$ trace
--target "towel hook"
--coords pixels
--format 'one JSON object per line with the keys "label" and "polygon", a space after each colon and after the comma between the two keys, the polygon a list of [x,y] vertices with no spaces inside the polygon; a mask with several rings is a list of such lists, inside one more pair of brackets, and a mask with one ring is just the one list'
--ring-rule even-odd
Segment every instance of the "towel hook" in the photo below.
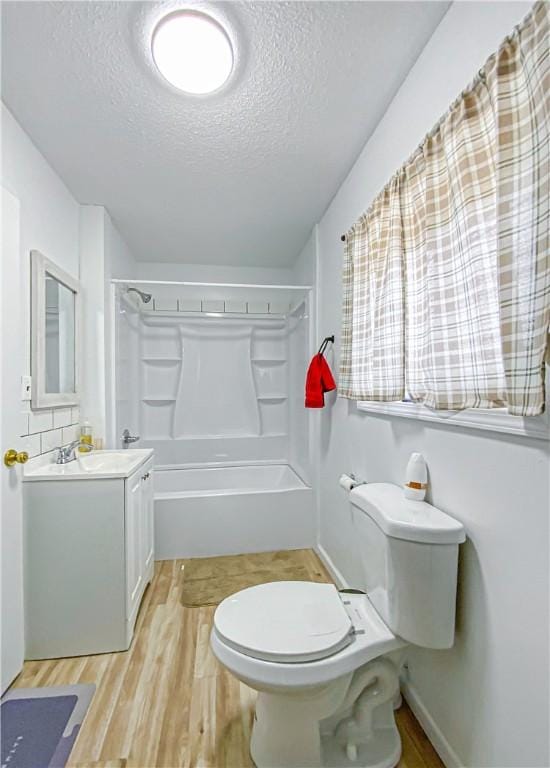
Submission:
{"label": "towel hook", "polygon": [[327,347],[329,343],[330,343],[334,344],[335,340],[335,336],[333,335],[331,336],[327,336],[322,342],[318,351],[318,354],[323,354]]}

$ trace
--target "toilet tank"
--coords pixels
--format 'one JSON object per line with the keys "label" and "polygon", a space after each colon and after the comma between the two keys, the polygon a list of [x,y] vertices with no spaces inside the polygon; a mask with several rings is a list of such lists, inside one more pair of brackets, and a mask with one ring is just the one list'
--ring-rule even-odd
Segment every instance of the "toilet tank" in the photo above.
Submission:
{"label": "toilet tank", "polygon": [[386,625],[401,638],[419,646],[438,649],[451,647],[454,640],[458,547],[466,538],[462,524],[429,503],[405,499],[401,487],[387,483],[373,483],[356,486],[350,493],[353,521],[362,564],[367,595]]}

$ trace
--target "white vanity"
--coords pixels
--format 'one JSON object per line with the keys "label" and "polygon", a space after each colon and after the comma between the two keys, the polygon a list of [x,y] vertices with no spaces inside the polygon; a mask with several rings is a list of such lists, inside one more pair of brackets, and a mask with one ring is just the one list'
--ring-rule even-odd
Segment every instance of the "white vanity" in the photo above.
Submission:
{"label": "white vanity", "polygon": [[153,519],[153,450],[99,451],[81,455],[75,460],[63,465],[50,463],[30,469],[24,474],[25,512],[24,535],[25,558],[25,641],[27,659],[55,658],[126,650],[130,645],[142,596],[153,575],[154,560]]}

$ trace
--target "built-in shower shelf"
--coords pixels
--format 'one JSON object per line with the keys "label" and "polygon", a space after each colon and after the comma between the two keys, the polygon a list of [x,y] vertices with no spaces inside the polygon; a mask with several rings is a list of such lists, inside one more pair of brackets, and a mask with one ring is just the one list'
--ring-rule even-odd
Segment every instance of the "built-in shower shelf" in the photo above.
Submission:
{"label": "built-in shower shelf", "polygon": [[252,358],[252,362],[256,364],[265,365],[281,365],[287,362],[285,358],[280,358],[258,357],[256,358]]}
{"label": "built-in shower shelf", "polygon": [[160,403],[171,403],[176,401],[176,397],[161,397],[157,396],[147,397],[148,396],[140,398],[143,402]]}
{"label": "built-in shower shelf", "polygon": [[264,402],[277,402],[287,400],[288,396],[285,394],[270,394],[268,395],[261,395],[257,396],[257,400]]}
{"label": "built-in shower shelf", "polygon": [[143,361],[151,363],[177,363],[181,362],[182,358],[181,357],[161,356],[146,356],[141,358]]}

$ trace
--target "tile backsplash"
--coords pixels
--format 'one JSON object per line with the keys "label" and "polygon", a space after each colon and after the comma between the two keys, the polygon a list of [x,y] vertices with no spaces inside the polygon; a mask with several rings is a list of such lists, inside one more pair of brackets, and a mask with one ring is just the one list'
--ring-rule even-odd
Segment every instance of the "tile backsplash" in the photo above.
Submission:
{"label": "tile backsplash", "polygon": [[60,407],[62,408],[46,409],[38,411],[25,411],[21,413],[21,450],[27,451],[31,458],[51,451],[60,445],[64,445],[78,438],[80,415],[78,407]]}

